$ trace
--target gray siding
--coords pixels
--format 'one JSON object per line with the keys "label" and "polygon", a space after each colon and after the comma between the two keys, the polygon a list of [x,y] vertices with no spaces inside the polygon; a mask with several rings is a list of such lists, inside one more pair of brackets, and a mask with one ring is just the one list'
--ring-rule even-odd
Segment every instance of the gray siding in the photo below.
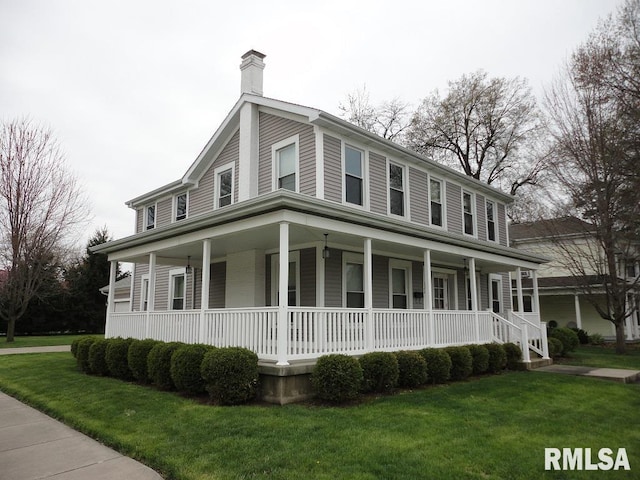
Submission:
{"label": "gray siding", "polygon": [[143,231],[143,226],[144,208],[138,208],[135,213],[136,217],[136,233],[139,233]]}
{"label": "gray siding", "polygon": [[503,301],[503,313],[507,313],[505,312],[512,309],[512,294],[510,278],[508,273],[501,273],[502,279]]}
{"label": "gray siding", "polygon": [[299,154],[299,179],[300,193],[315,195],[315,136],[312,126],[304,124],[288,119],[265,113],[260,113],[259,118],[259,167],[258,190],[259,194],[269,193],[272,189],[272,146],[276,143],[296,134],[300,135]]}
{"label": "gray siding", "polygon": [[457,291],[458,295],[457,302],[457,306],[455,303],[450,307],[453,309],[457,308],[461,310],[468,310],[467,300],[466,279],[465,275],[464,270],[457,270],[456,280],[457,282]]}
{"label": "gray siding", "polygon": [[156,228],[167,225],[171,223],[172,208],[172,204],[173,198],[169,197],[161,200],[157,202],[156,221]]}
{"label": "gray siding", "polygon": [[498,202],[497,207],[497,213],[498,217],[497,219],[498,225],[499,243],[502,245],[507,246],[507,233],[505,219],[506,221],[505,210],[505,205]]}
{"label": "gray siding", "polygon": [[209,292],[209,304],[210,308],[225,308],[226,284],[226,262],[211,263],[211,270],[210,275],[211,279]]}
{"label": "gray siding", "polygon": [[409,167],[409,196],[411,219],[414,222],[426,225],[429,223],[429,215],[428,206],[429,202],[428,198],[427,177],[426,173]]}
{"label": "gray siding", "polygon": [[340,140],[327,135],[323,135],[324,157],[324,195],[326,200],[337,202],[342,202],[342,183],[341,148],[342,148]]}
{"label": "gray siding", "polygon": [[134,265],[133,288],[133,292],[132,307],[133,311],[140,311],[141,309],[140,305],[141,295],[141,277],[148,273],[148,264],[140,264],[138,263]]}
{"label": "gray siding", "polygon": [[389,308],[389,259],[383,256],[373,255],[372,260],[372,275],[373,279],[372,294],[372,300],[373,308]]}
{"label": "gray siding", "polygon": [[480,274],[480,288],[481,310],[486,310],[491,307],[489,307],[489,297],[488,290],[489,286],[488,283],[489,279],[488,274]]}
{"label": "gray siding", "polygon": [[477,236],[479,240],[487,240],[486,216],[486,212],[485,197],[476,193],[476,207],[477,229]]}
{"label": "gray siding", "polygon": [[331,308],[331,307],[338,308],[342,307],[342,251],[331,249],[330,252],[330,257],[324,261],[325,267],[325,306]]}
{"label": "gray siding", "polygon": [[461,189],[458,185],[446,182],[446,204],[447,226],[448,231],[453,233],[462,234],[462,210]]}
{"label": "gray siding", "polygon": [[417,304],[415,294],[419,292],[423,293],[424,288],[423,275],[423,262],[412,261],[412,291],[414,295],[413,300],[413,309],[420,309],[424,308],[424,304]]}
{"label": "gray siding", "polygon": [[316,248],[309,248],[307,249],[300,250],[300,306],[316,306]]}
{"label": "gray siding", "polygon": [[370,208],[372,212],[387,215],[386,163],[386,158],[373,152],[370,152],[369,159],[369,174]]}

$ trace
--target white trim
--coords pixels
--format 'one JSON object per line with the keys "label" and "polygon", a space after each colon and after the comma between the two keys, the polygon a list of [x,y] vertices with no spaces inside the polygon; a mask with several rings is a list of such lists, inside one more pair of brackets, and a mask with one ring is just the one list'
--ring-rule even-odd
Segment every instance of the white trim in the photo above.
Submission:
{"label": "white trim", "polygon": [[[278,305],[279,271],[279,259],[280,257],[279,252],[271,255],[271,306],[275,306]],[[296,306],[300,306],[300,295],[301,291],[300,278],[300,250],[289,251],[288,258],[289,263],[295,262],[296,267]]]}
{"label": "white trim", "polygon": [[[143,208],[143,218],[142,231],[152,230],[157,228],[158,202],[156,201],[155,203],[147,205]],[[154,221],[152,229],[148,228],[148,210],[150,207],[154,207]]]}
{"label": "white trim", "polygon": [[[492,285],[494,280],[498,282],[498,301],[500,305],[500,309],[498,313],[501,313],[505,311],[505,307],[503,289],[504,288],[502,276],[497,274],[488,274],[488,287],[489,309],[493,312],[493,290]],[[524,307],[519,303],[518,308],[520,309]]]}
{"label": "white trim", "polygon": [[[182,191],[184,192],[176,193],[172,198],[172,212],[171,223],[179,222],[185,220],[189,218],[189,191]],[[177,219],[177,207],[178,197],[182,196],[184,194],[186,198],[185,203],[185,217],[181,219]]]}
{"label": "white trim", "polygon": [[272,190],[275,191],[281,189],[278,187],[279,171],[279,165],[277,152],[293,144],[294,145],[295,167],[295,192],[299,193],[300,172],[299,157],[300,151],[299,147],[300,141],[300,137],[298,133],[276,143],[271,146],[272,158]]}
{"label": "white trim", "polygon": [[[148,306],[149,302],[150,280],[150,274],[143,274],[140,278],[141,285],[140,288],[140,292],[139,311],[148,311],[148,308],[144,308],[143,307],[146,300]],[[145,280],[147,284],[147,288],[145,290]]]}
{"label": "white trim", "polygon": [[[406,164],[391,159],[386,156],[386,182],[387,204],[387,215],[396,218],[402,219],[411,223],[409,219],[411,219],[408,199],[409,195],[408,169]],[[402,168],[402,182],[403,204],[403,215],[398,215],[391,212],[391,197],[390,193],[391,189],[390,182],[390,168],[393,165]]]}
{"label": "white trim", "polygon": [[[463,235],[474,238],[478,238],[477,218],[476,195],[475,193],[463,188],[461,189],[462,229]],[[470,199],[470,208],[471,212],[469,214],[471,215],[473,232],[470,234],[465,231],[466,224],[465,219],[466,211],[465,213],[464,201],[465,195],[469,195]]]}
{"label": "white trim", "polygon": [[[347,308],[347,284],[346,267],[347,263],[356,264],[362,265],[363,277],[362,281],[363,285],[363,293],[366,297],[365,288],[366,290],[365,267],[364,254],[357,253],[351,252],[342,252],[342,270],[341,274],[342,290],[342,304],[343,308]],[[363,308],[367,308],[366,300]]]}
{"label": "white trim", "polygon": [[[446,182],[440,178],[433,176],[428,172],[427,181],[427,188],[428,214],[429,215],[428,222],[428,226],[435,228],[445,230],[447,229],[446,198]],[[442,225],[437,225],[432,222],[431,192],[431,181],[440,183],[440,201],[441,207]]]}
{"label": "white trim", "polygon": [[[491,242],[500,243],[499,240],[500,239],[499,232],[498,207],[496,202],[485,197],[485,210],[486,232],[486,241]],[[491,203],[493,207],[493,215],[494,233],[495,239],[491,240],[489,237],[489,229],[488,206]]]}
{"label": "white trim", "polygon": [[[235,171],[235,161],[226,164],[218,167],[214,169],[214,204],[213,206],[214,210],[232,205],[236,203],[234,195],[235,191],[235,180],[236,176]],[[220,196],[219,198],[220,189],[220,174],[224,173],[229,170],[231,170],[232,179],[231,184],[231,204],[220,207],[219,205]]]}
{"label": "white trim", "polygon": [[405,282],[407,301],[407,309],[413,309],[413,285],[412,266],[412,262],[391,258],[389,261],[388,273],[389,281],[388,287],[389,301],[389,308],[393,308],[393,277],[392,275],[393,269],[400,269],[405,271]]}
{"label": "white trim", "polygon": [[173,307],[174,293],[174,277],[182,276],[184,277],[183,288],[183,306],[182,310],[187,310],[187,281],[186,268],[184,267],[174,269],[169,270],[169,294],[168,299],[167,310],[175,310]]}
{"label": "white trim", "polygon": [[[360,147],[352,142],[343,141],[341,143],[341,180],[342,201],[343,205],[360,209],[369,210],[369,187],[368,183],[369,173],[369,154],[368,150]],[[346,197],[346,150],[347,146],[353,150],[361,153],[361,168],[362,172],[360,177],[362,181],[362,205],[347,202]]]}

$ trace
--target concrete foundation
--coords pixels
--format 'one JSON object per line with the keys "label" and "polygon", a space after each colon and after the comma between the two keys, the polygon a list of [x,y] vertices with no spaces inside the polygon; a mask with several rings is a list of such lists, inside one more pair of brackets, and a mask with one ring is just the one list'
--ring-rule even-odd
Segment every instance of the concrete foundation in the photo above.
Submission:
{"label": "concrete foundation", "polygon": [[313,363],[305,363],[286,366],[277,366],[274,364],[259,364],[259,389],[258,398],[267,402],[282,405],[303,401],[312,398],[314,395],[311,385],[310,378],[314,365]]}

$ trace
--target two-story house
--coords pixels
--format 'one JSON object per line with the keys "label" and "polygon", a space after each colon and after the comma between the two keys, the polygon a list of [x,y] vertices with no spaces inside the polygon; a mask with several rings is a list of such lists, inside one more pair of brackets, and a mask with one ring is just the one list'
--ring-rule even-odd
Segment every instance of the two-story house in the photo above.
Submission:
{"label": "two-story house", "polygon": [[136,234],[97,247],[94,251],[108,254],[114,273],[116,262],[134,262],[129,313],[116,313],[109,298],[106,335],[248,347],[258,354],[263,374],[280,378],[264,396],[282,402],[281,385],[291,376],[309,373],[308,363],[326,353],[360,354],[377,350],[394,351],[446,345],[506,341],[522,341],[525,362],[529,360],[529,348],[546,357],[545,330],[536,313],[511,314],[511,290],[508,272],[536,271],[545,258],[510,248],[505,211],[510,196],[318,109],[263,97],[264,54],[251,50],[241,58],[241,96],[195,161],[178,180],[126,202],[136,215]]}
{"label": "two-story house", "polygon": [[[597,333],[610,340],[615,339],[616,334],[614,324],[602,318],[596,309],[594,303],[606,310],[607,302],[602,277],[608,274],[602,248],[595,238],[593,226],[577,217],[564,217],[509,225],[510,242],[513,247],[550,258],[537,272],[540,314],[542,320],[550,326],[580,328],[591,334]],[[637,288],[640,274],[639,253],[636,249],[621,249],[618,269],[624,276],[630,287],[627,300],[629,315],[625,323],[625,334],[627,341],[640,339],[640,295]],[[522,271],[522,283],[523,293],[523,308],[525,312],[532,310],[533,287],[529,272]],[[623,251],[635,254],[630,256],[622,255]],[[579,282],[572,273],[583,277]],[[517,306],[516,294],[513,303]],[[512,280],[515,294],[515,280]]]}

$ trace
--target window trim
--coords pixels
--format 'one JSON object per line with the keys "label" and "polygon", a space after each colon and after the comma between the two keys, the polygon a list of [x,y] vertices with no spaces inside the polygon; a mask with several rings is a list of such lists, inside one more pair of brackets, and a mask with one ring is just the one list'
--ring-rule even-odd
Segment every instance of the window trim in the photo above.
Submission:
{"label": "window trim", "polygon": [[[386,173],[387,199],[387,214],[397,218],[401,218],[406,219],[410,218],[409,205],[407,200],[409,196],[408,179],[408,170],[405,164],[387,158]],[[391,212],[391,191],[390,172],[391,164],[402,169],[402,182],[403,204],[403,214],[399,215]],[[394,190],[398,190],[395,187]]]}
{"label": "window trim", "polygon": [[[146,312],[148,309],[149,294],[150,286],[150,275],[148,274],[141,275],[141,279],[140,298],[139,311]],[[146,282],[147,287],[145,290],[145,283]]]}
{"label": "window trim", "polygon": [[499,282],[498,295],[498,300],[500,304],[500,308],[499,312],[494,313],[505,313],[504,292],[504,285],[503,279],[501,275],[493,274],[488,274],[488,290],[489,308],[492,313],[493,311],[493,290],[492,286],[494,281]]}
{"label": "window trim", "polygon": [[[187,280],[186,267],[181,268],[173,269],[169,271],[169,294],[168,301],[167,310],[177,311],[186,310],[187,304]],[[173,309],[173,301],[175,300],[174,291],[174,277],[179,276],[184,276],[183,299],[183,309]]]}
{"label": "window trim", "polygon": [[[189,191],[184,192],[180,193],[174,195],[172,203],[172,222],[176,222],[184,220],[189,218]],[[184,218],[177,219],[178,198],[183,195],[185,196],[185,214]]]}
{"label": "window trim", "polygon": [[447,283],[447,297],[446,295],[447,307],[445,310],[459,310],[458,277],[458,270],[438,267],[432,267],[432,285],[431,298],[432,306],[435,310],[434,301],[434,284],[433,279],[437,277],[444,278]]}
{"label": "window trim", "polygon": [[[477,238],[477,234],[478,230],[477,225],[476,195],[472,192],[461,188],[461,196],[462,218],[462,231],[464,235],[470,237]],[[467,233],[465,228],[466,224],[465,217],[467,213],[464,206],[464,201],[465,195],[469,195],[470,199],[470,212],[472,223],[473,233]]]}
{"label": "window trim", "polygon": [[295,151],[294,155],[295,169],[295,193],[299,193],[300,189],[300,151],[299,147],[300,141],[300,135],[296,134],[273,144],[271,147],[272,157],[272,191],[280,190],[280,187],[278,187],[279,173],[278,151],[283,149],[293,144],[295,145],[294,149]]}
{"label": "window trim", "polygon": [[389,281],[388,279],[389,307],[387,308],[393,309],[393,295],[394,297],[393,288],[393,269],[401,269],[405,270],[406,293],[407,299],[407,306],[406,310],[410,310],[413,309],[413,281],[412,262],[404,260],[393,259],[389,259],[388,274]]}
{"label": "window trim", "polygon": [[[430,174],[428,176],[428,187],[427,189],[429,205],[428,203],[429,219],[429,226],[435,228],[444,229],[446,230],[447,226],[446,203],[446,182],[438,177],[435,177]],[[440,200],[442,219],[442,225],[437,225],[432,222],[431,190],[431,181],[440,183]]]}
{"label": "window trim", "polygon": [[[279,279],[279,253],[275,253],[271,255],[271,306],[277,306],[279,301],[278,297]],[[295,262],[296,268],[296,306],[300,306],[301,298],[300,271],[300,250],[289,251],[289,263]]]}
{"label": "window trim", "polygon": [[[143,210],[143,231],[151,230],[156,228],[157,226],[157,216],[158,212],[157,201],[156,203],[148,205],[145,206]],[[149,229],[148,220],[148,211],[152,206],[154,209],[154,220],[153,225]]]}
{"label": "window trim", "polygon": [[[213,205],[214,210],[227,207],[235,203],[235,162],[230,162],[214,169],[214,207]],[[231,203],[227,205],[221,206],[219,205],[220,195],[220,175],[231,169]]]}
{"label": "window trim", "polygon": [[350,252],[343,252],[342,257],[342,304],[343,308],[358,308],[356,307],[347,307],[347,271],[346,267],[348,263],[355,264],[361,264],[363,267],[363,294],[365,293],[364,289],[366,285],[366,281],[364,277],[365,273],[364,268],[364,255],[362,254]]}
{"label": "window trim", "polygon": [[[492,242],[499,243],[499,232],[497,216],[497,204],[495,201],[485,198],[485,208],[486,230],[486,240]],[[492,221],[494,225],[494,240],[489,239],[489,216],[488,214],[489,204],[491,204],[493,209],[493,214],[494,218]]]}
{"label": "window trim", "polygon": [[[369,154],[368,150],[356,146],[352,143],[348,143],[344,141],[342,142],[341,159],[341,164],[342,198],[342,203],[345,205],[366,210],[369,210],[368,173]],[[352,149],[361,153],[361,162],[362,174],[361,178],[362,184],[362,205],[352,203],[347,201],[347,192],[346,179],[347,175],[354,176],[346,172],[346,151],[347,147]]]}

